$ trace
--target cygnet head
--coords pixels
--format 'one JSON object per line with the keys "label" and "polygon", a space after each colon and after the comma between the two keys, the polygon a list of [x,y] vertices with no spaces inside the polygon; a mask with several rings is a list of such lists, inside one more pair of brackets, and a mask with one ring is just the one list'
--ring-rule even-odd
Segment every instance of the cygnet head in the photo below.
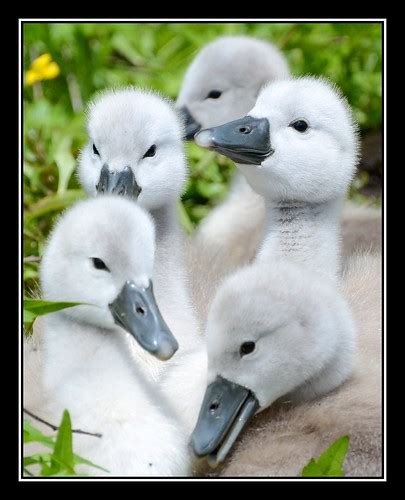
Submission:
{"label": "cygnet head", "polygon": [[195,453],[199,456],[209,455],[209,460],[214,465],[224,460],[232,445],[247,422],[256,412],[265,409],[282,396],[289,395],[301,386],[309,383],[331,366],[338,352],[342,360],[338,367],[331,368],[328,374],[333,380],[321,388],[326,392],[340,384],[350,374],[354,344],[354,325],[347,304],[337,291],[323,280],[314,279],[312,274],[303,270],[295,264],[280,261],[273,264],[269,270],[254,266],[243,269],[229,278],[220,288],[210,310],[206,329],[208,354],[208,369],[207,388],[195,429],[192,435],[192,443]]}
{"label": "cygnet head", "polygon": [[176,106],[183,111],[186,125],[186,138],[191,140],[199,129],[216,126],[244,116],[254,105],[261,88],[267,82],[282,78],[287,78],[290,74],[287,62],[281,52],[274,46],[267,42],[247,36],[226,36],[217,39],[205,46],[197,55],[187,70],[177,101]]}
{"label": "cygnet head", "polygon": [[322,202],[344,195],[354,174],[358,155],[358,144],[357,129],[347,102],[336,88],[324,80],[310,77],[272,82],[261,91],[254,107],[244,118],[216,127],[201,131],[196,137],[196,142],[200,145],[217,151],[234,160],[253,189],[259,194],[272,201],[285,201]]}
{"label": "cygnet head", "polygon": [[103,92],[90,106],[88,112],[88,131],[89,141],[80,154],[78,172],[80,180],[88,195],[94,195],[98,192],[111,192],[135,198],[141,206],[148,210],[158,209],[170,202],[180,197],[186,178],[187,171],[182,142],[183,126],[172,105],[169,101],[153,93],[131,88],[121,90]]}
{"label": "cygnet head", "polygon": [[161,359],[169,359],[179,347],[161,315],[154,297],[152,283],[155,243],[154,227],[150,216],[135,204],[125,198],[114,196],[104,196],[77,203],[62,215],[51,234],[41,263],[41,282],[43,295],[46,300],[65,302],[78,302],[88,304],[64,309],[59,313],[75,321],[107,330],[125,330],[133,336],[142,347]]}

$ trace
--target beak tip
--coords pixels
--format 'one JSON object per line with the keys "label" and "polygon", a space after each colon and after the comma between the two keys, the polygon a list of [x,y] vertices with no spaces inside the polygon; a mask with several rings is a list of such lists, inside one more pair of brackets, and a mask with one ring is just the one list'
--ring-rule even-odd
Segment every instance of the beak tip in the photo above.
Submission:
{"label": "beak tip", "polygon": [[208,148],[213,145],[213,141],[212,134],[210,129],[204,129],[206,130],[202,130],[195,135],[194,139],[197,144],[202,147]]}
{"label": "beak tip", "polygon": [[201,458],[207,455],[207,451],[203,448],[207,448],[200,445],[193,433],[193,435],[191,437],[191,447],[195,456]]}
{"label": "beak tip", "polygon": [[179,347],[177,340],[170,334],[172,338],[163,340],[159,343],[159,347],[154,353],[157,358],[162,361],[166,361],[172,358],[177,351]]}

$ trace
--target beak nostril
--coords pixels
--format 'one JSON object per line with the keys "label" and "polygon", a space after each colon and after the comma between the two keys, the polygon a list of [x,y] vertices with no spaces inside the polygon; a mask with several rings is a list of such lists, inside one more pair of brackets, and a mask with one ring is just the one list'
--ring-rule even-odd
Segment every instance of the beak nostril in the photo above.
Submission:
{"label": "beak nostril", "polygon": [[145,313],[145,309],[143,307],[139,306],[137,307],[136,308],[136,312],[141,315],[144,315]]}
{"label": "beak nostril", "polygon": [[216,401],[215,401],[210,405],[209,409],[210,413],[214,413],[218,408],[219,407],[219,403]]}

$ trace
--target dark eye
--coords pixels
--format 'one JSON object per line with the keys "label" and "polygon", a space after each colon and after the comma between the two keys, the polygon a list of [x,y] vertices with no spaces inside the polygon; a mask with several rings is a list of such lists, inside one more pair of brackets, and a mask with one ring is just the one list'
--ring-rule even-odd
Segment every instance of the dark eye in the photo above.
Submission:
{"label": "dark eye", "polygon": [[240,356],[242,357],[253,352],[255,348],[255,343],[251,341],[249,341],[243,343],[240,348]]}
{"label": "dark eye", "polygon": [[222,92],[218,90],[211,90],[208,94],[206,98],[210,98],[215,99],[219,98],[221,96]]}
{"label": "dark eye", "polygon": [[93,263],[93,264],[96,269],[101,270],[110,271],[104,262],[104,261],[98,258],[93,258],[91,259]]}
{"label": "dark eye", "polygon": [[289,125],[299,132],[303,133],[304,132],[308,129],[308,125],[309,126],[307,122],[303,120],[297,120],[293,122]]}
{"label": "dark eye", "polygon": [[95,145],[93,143],[93,153],[99,156],[100,156],[100,154]]}
{"label": "dark eye", "polygon": [[142,158],[151,157],[155,156],[156,152],[156,145],[152,145],[146,152]]}

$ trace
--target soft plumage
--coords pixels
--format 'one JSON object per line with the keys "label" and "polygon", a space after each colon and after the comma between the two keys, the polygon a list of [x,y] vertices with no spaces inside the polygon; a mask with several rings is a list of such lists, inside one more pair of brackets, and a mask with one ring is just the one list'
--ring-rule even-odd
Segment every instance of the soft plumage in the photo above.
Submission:
{"label": "soft plumage", "polygon": [[346,476],[380,476],[382,472],[382,413],[381,330],[382,326],[381,303],[381,255],[354,255],[349,261],[344,273],[342,291],[352,310],[357,332],[357,352],[353,374],[342,386],[329,394],[310,402],[295,404],[281,402],[258,415],[254,418],[236,445],[234,451],[218,474],[224,476],[297,476],[312,457],[317,457],[335,440],[343,435],[350,435],[350,445],[344,465]]}
{"label": "soft plumage", "polygon": [[[257,259],[268,262],[277,257],[283,257],[301,263],[307,268],[336,280],[341,272],[341,244],[340,225],[341,213],[345,195],[355,170],[358,153],[357,131],[348,105],[337,90],[323,79],[305,78],[281,80],[267,85],[261,92],[254,107],[245,118],[199,132],[196,137],[197,143],[232,157],[240,150],[243,154],[236,164],[250,185],[264,201],[264,217],[262,241],[257,252]],[[212,282],[208,288],[202,280],[192,289],[201,319],[205,320],[212,295],[212,288],[232,271],[220,254],[208,263],[192,254],[191,263],[194,275],[205,276],[204,265]],[[300,120],[308,124],[308,129],[303,132],[296,130],[293,125]],[[250,133],[238,132],[246,121]],[[248,204],[245,211],[253,218],[256,214]],[[237,247],[243,251],[246,239],[241,239]],[[255,154],[264,155],[260,160],[255,160]],[[198,255],[205,253],[203,244]],[[252,242],[247,239],[249,248]],[[257,148],[258,153],[252,153]]]}
{"label": "soft plumage", "polygon": [[[42,321],[43,350],[42,373],[46,399],[38,412],[52,422],[58,422],[64,408],[69,408],[74,427],[103,434],[101,440],[90,436],[75,435],[74,444],[77,453],[108,469],[113,475],[188,475],[191,471],[191,463],[187,445],[187,433],[173,404],[160,389],[159,381],[164,374],[165,364],[144,351],[114,318],[112,307],[121,291],[129,282],[140,291],[136,296],[126,296],[133,303],[125,313],[139,315],[141,321],[155,314],[150,304],[143,300],[144,292],[153,280],[154,242],[154,229],[151,217],[133,203],[123,198],[105,196],[76,204],[61,217],[51,235],[43,257],[41,268],[41,282],[44,299],[50,300],[84,302],[91,305],[81,305],[48,315]],[[81,465],[80,469],[94,475],[101,472]],[[156,330],[154,324],[145,331],[146,335]],[[162,321],[155,315],[158,324]]]}
{"label": "soft plumage", "polygon": [[[169,364],[178,370],[179,378],[172,371],[166,380],[173,378],[166,389],[176,401],[181,414],[185,419],[190,430],[195,421],[206,375],[206,352],[188,290],[189,278],[186,267],[186,240],[178,219],[177,205],[187,176],[187,170],[182,141],[183,132],[182,123],[171,102],[157,94],[133,88],[104,92],[94,100],[88,111],[88,130],[89,140],[82,152],[79,164],[79,177],[89,195],[96,195],[102,169],[105,164],[110,173],[122,173],[126,166],[130,168],[140,192],[131,199],[151,213],[156,227],[155,281],[155,293],[163,315],[180,344],[180,355]],[[181,355],[187,360],[186,365],[191,367],[189,376],[180,376],[184,369],[180,361]],[[200,391],[194,387],[201,387]]]}
{"label": "soft plumage", "polygon": [[[343,383],[352,372],[355,347],[355,329],[349,307],[332,280],[315,276],[298,264],[275,258],[270,265],[264,266],[259,262],[240,270],[226,280],[219,289],[211,306],[207,323],[208,369],[208,386],[193,439],[193,446],[198,454],[214,453],[221,457],[221,448],[229,446],[228,441],[231,431],[215,431],[221,420],[228,424],[232,423],[231,429],[257,409],[261,411],[280,399],[298,401],[309,400],[328,393]],[[241,407],[235,415],[230,409],[239,399]],[[239,387],[227,388],[228,383],[235,384]],[[252,403],[252,410],[245,409]],[[232,391],[233,395],[228,397],[228,391]]]}
{"label": "soft plumage", "polygon": [[[246,115],[254,106],[259,92],[263,86],[275,80],[284,79],[289,76],[288,64],[282,53],[269,42],[245,36],[236,37],[230,36],[216,39],[201,50],[190,65],[184,78],[177,102],[178,107],[187,110],[186,126],[192,129],[192,135],[200,128],[212,127]],[[229,193],[221,203],[210,212],[200,224],[193,238],[189,259],[195,275],[202,278],[193,280],[191,290],[195,303],[202,304],[200,317],[204,317],[206,313],[203,303],[199,298],[204,287],[203,280],[206,272],[211,273],[214,280],[220,279],[239,266],[252,262],[263,239],[266,212],[263,199],[252,190],[240,172],[236,172]],[[381,213],[376,209],[363,210],[361,217],[362,226],[359,230],[359,210],[350,208],[343,211],[343,232],[344,256],[351,255],[355,250],[372,248],[378,250],[381,245]],[[208,97],[212,89],[220,90],[227,89],[217,98]]]}

